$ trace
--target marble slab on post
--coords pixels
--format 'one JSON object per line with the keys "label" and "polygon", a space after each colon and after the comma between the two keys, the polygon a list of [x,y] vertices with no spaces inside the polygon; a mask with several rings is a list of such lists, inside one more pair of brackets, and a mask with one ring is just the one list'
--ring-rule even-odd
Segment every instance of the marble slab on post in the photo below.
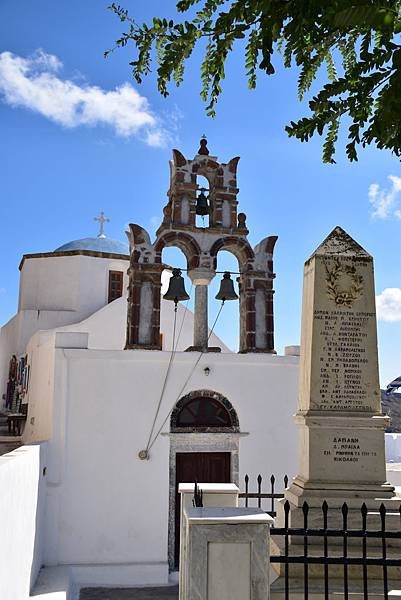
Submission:
{"label": "marble slab on post", "polygon": [[[186,512],[193,507],[193,503],[192,505],[195,483],[180,483],[178,489],[180,496],[180,504],[181,508],[180,515],[180,545],[179,590],[179,600],[184,600],[185,596],[185,583],[184,579],[185,565],[187,558],[187,533],[186,529],[187,525]],[[201,483],[197,486],[202,492],[203,507],[238,507],[239,489],[237,485],[230,483]]]}
{"label": "marble slab on post", "polygon": [[187,561],[185,567],[185,600],[267,600],[269,596],[269,529],[274,520],[259,508],[193,508],[186,511],[187,553]]}

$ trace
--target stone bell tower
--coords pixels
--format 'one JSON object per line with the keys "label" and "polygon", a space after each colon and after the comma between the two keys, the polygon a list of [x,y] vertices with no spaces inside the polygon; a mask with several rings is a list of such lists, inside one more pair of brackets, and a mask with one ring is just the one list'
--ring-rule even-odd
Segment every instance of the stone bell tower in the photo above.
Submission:
{"label": "stone bell tower", "polygon": [[[218,162],[217,157],[210,156],[206,139],[202,137],[197,155],[191,160],[186,158],[177,150],[173,150],[173,158],[170,162],[170,184],[167,203],[163,210],[163,220],[156,233],[156,239],[152,244],[148,232],[138,225],[130,224],[128,235],[130,246],[129,286],[126,348],[161,349],[160,336],[160,297],[162,264],[162,252],[165,246],[175,246],[181,249],[186,258],[188,274],[195,288],[195,318],[193,350],[205,350],[207,346],[208,331],[207,308],[208,285],[216,274],[217,255],[220,250],[226,250],[235,255],[239,264],[240,324],[240,352],[274,352],[273,285],[273,253],[277,235],[264,238],[253,250],[247,239],[246,214],[237,212],[238,199],[237,172],[239,157],[232,158],[227,164]],[[200,194],[207,207],[209,221],[207,226],[199,228],[196,224],[197,205],[199,206]],[[209,187],[207,200],[198,182],[199,175],[207,179]]]}

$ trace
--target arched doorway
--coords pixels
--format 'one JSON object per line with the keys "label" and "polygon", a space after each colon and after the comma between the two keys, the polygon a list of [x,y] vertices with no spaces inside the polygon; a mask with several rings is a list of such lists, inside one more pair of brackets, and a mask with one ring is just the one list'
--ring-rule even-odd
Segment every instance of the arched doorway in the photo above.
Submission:
{"label": "arched doorway", "polygon": [[178,401],[171,415],[170,426],[170,494],[169,545],[169,566],[172,571],[178,569],[180,525],[180,506],[178,490],[178,483],[183,482],[224,483],[238,483],[239,422],[236,411],[226,397],[217,392],[209,390],[197,390],[189,393]]}

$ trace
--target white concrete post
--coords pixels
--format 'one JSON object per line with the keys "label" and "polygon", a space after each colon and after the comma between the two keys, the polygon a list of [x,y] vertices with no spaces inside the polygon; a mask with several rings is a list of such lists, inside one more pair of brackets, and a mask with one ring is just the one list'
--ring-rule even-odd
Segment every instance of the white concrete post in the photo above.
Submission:
{"label": "white concrete post", "polygon": [[[185,582],[184,580],[185,566],[187,562],[187,551],[186,542],[187,538],[186,529],[186,511],[192,507],[192,501],[194,493],[194,483],[181,483],[179,486],[179,492],[181,500],[180,539],[179,593],[179,599],[184,600],[185,596]],[[203,493],[203,503],[205,507],[238,507],[238,503],[239,489],[237,485],[230,483],[225,484],[215,483],[202,483],[197,486]]]}
{"label": "white concrete post", "polygon": [[208,285],[215,275],[214,271],[211,271],[200,268],[189,271],[188,274],[195,288],[194,324],[194,336],[193,347],[199,349],[206,349],[208,345]]}
{"label": "white concrete post", "polygon": [[191,508],[186,511],[187,559],[184,566],[185,590],[184,600],[267,600],[269,596],[269,529],[274,520],[261,509],[255,508]]}

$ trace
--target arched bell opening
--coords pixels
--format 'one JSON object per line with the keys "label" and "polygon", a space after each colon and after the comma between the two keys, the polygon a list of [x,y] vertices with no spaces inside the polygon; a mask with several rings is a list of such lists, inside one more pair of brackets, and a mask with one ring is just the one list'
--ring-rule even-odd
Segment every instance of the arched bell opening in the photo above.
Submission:
{"label": "arched bell opening", "polygon": [[245,273],[250,267],[251,262],[254,260],[254,252],[249,244],[245,239],[232,236],[227,237],[222,237],[215,241],[210,250],[210,254],[213,260],[215,265],[217,265],[217,255],[219,251],[224,250],[231,252],[238,260],[239,270],[241,273]]}
{"label": "arched bell opening", "polygon": [[[189,340],[187,331],[189,320],[186,312],[186,308],[193,312],[194,296],[192,283],[187,274],[187,259],[183,251],[176,247],[170,246],[164,248],[162,252],[162,262],[166,266],[161,275],[161,296],[160,329],[162,349],[166,351],[171,351],[173,347],[181,351],[192,343],[192,328]],[[184,298],[180,299],[178,303],[177,312],[175,312],[175,303],[164,297],[169,294],[174,287],[172,285],[173,269],[179,269],[182,280],[182,289],[189,296],[188,300]],[[174,319],[176,319],[176,324],[175,331],[173,325]]]}
{"label": "arched bell opening", "polygon": [[168,247],[178,248],[185,255],[186,261],[185,268],[188,270],[193,269],[198,267],[200,258],[201,251],[199,245],[192,235],[189,235],[183,232],[168,232],[156,240],[154,247],[155,255],[155,263],[160,264],[162,263],[162,254],[164,249]]}
{"label": "arched bell opening", "polygon": [[239,352],[243,353],[255,350],[255,290],[253,289],[252,272],[255,255],[253,250],[246,239],[233,236],[226,236],[215,241],[210,250],[211,257],[217,271],[217,265],[218,255],[223,250],[231,253],[237,258],[240,274],[238,278],[239,282]]}
{"label": "arched bell opening", "polygon": [[193,310],[193,296],[190,292],[193,284],[187,274],[187,259],[183,251],[179,247],[165,247],[162,252],[162,263],[169,267],[162,272],[162,297],[167,291],[169,286],[169,282],[172,276],[172,268],[179,268],[184,281],[184,287],[186,291],[190,296],[190,300],[188,302],[188,307]]}
{"label": "arched bell opening", "polygon": [[240,296],[239,286],[237,280],[239,278],[240,266],[239,261],[230,250],[220,250],[216,256],[216,270],[219,272],[209,285],[209,306],[210,322],[213,323],[220,308],[220,301],[215,298],[220,293],[223,278],[225,272],[229,272],[232,283],[232,287],[239,298],[231,301],[225,301],[223,308],[216,323],[214,331],[218,337],[222,339],[229,348],[236,352],[239,350],[240,325],[240,310],[239,306],[240,302],[239,296]]}
{"label": "arched bell opening", "polygon": [[198,228],[207,228],[211,225],[212,204],[211,206],[212,198],[212,188],[208,179],[208,178],[203,175],[197,175],[196,181],[198,188],[196,194],[196,205],[195,226]]}

